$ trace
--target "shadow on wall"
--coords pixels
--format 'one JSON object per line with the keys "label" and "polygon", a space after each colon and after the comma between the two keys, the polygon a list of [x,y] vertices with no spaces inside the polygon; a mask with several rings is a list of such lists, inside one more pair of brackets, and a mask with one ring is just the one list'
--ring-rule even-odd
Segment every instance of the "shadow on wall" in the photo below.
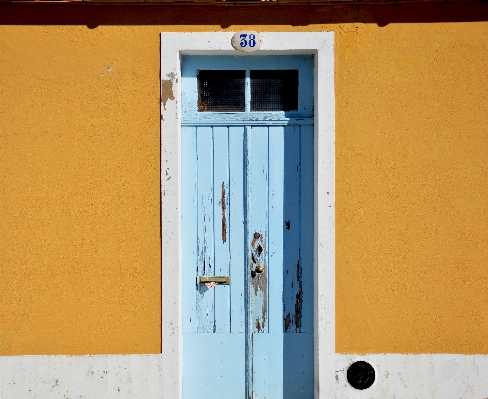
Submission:
{"label": "shadow on wall", "polygon": [[84,25],[92,29],[102,25],[219,25],[225,29],[232,25],[280,25],[303,26],[314,24],[373,23],[383,27],[391,23],[423,23],[488,21],[488,2],[471,2],[406,4],[330,6],[305,6],[267,5],[251,7],[229,5],[224,7],[218,6],[191,5],[187,6],[167,5],[133,5],[53,4],[26,5],[20,4],[0,4],[0,25]]}

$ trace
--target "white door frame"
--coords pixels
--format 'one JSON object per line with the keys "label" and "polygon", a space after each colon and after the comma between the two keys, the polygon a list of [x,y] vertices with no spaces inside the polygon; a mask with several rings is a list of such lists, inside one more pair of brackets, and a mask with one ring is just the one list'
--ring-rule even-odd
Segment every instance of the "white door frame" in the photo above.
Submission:
{"label": "white door frame", "polygon": [[[231,45],[232,32],[193,32],[189,33],[161,33],[161,86],[162,90],[161,119],[162,153],[161,157],[162,189],[162,322],[163,398],[181,398],[182,375],[181,282],[181,186],[180,169],[181,103],[181,55],[245,55],[234,50]],[[314,175],[314,213],[321,216],[315,218],[314,233],[314,297],[315,397],[319,398],[318,387],[327,382],[319,371],[329,355],[335,353],[335,312],[334,183],[334,41],[333,32],[262,32],[263,42],[261,49],[253,55],[281,55],[314,54],[314,107],[316,111],[314,117],[315,154]]]}
{"label": "white door frame", "polygon": [[[262,32],[263,44],[257,54],[282,55],[313,54],[315,58],[314,73],[314,182],[315,186],[314,199],[314,349],[315,399],[345,398],[437,398],[441,399],[488,398],[488,380],[485,376],[488,366],[488,355],[436,354],[374,354],[360,355],[335,353],[335,240],[334,141],[335,137],[334,102],[334,34],[330,32]],[[181,112],[180,105],[181,91],[180,56],[184,54],[193,55],[240,55],[230,45],[233,32],[191,32],[185,33],[161,33],[161,89],[162,141],[161,145],[162,201],[162,380],[163,398],[181,398],[182,365],[181,346],[181,266],[180,151]],[[368,390],[356,390],[347,383],[347,367],[356,360],[367,360],[376,370],[376,381]]]}

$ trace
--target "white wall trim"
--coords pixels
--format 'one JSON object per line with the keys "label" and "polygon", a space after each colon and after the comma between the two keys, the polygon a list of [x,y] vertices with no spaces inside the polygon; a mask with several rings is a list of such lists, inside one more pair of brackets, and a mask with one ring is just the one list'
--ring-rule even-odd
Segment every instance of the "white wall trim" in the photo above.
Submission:
{"label": "white wall trim", "polygon": [[[182,366],[181,351],[181,259],[180,156],[181,110],[179,105],[181,77],[180,57],[184,54],[250,56],[234,50],[231,45],[232,32],[189,32],[185,33],[161,33],[161,77],[163,90],[161,107],[162,157],[162,251],[163,305],[162,338],[164,374],[163,379],[164,397],[181,397]],[[315,306],[314,313],[315,349],[315,396],[319,397],[318,387],[326,382],[325,375],[319,371],[325,366],[330,354],[335,352],[335,302],[334,177],[334,38],[333,32],[262,32],[263,42],[261,49],[252,55],[280,55],[313,54],[315,58],[314,104],[315,114],[315,214],[322,216],[315,219],[315,252],[314,256]]]}
{"label": "white wall trim", "polygon": [[[438,355],[423,354],[419,355],[383,354],[362,356],[333,354],[328,356],[328,360],[321,372],[324,376],[320,391],[320,399],[441,399],[481,399],[488,398],[488,355]],[[177,399],[168,393],[164,386],[169,365],[165,364],[161,355],[101,355],[99,356],[10,356],[0,357],[0,399],[9,399]],[[348,365],[358,359],[364,359],[370,362],[376,369],[377,380],[371,388],[363,391],[356,390],[347,384],[346,373]]]}

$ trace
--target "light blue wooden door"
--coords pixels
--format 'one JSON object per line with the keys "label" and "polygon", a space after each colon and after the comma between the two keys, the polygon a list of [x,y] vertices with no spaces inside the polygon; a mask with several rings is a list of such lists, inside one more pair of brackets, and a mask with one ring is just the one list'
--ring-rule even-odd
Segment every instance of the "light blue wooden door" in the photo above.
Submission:
{"label": "light blue wooden door", "polygon": [[188,399],[250,399],[312,399],[314,393],[313,370],[313,152],[313,58],[309,56],[214,57],[208,56],[190,56],[182,58],[182,222],[183,298],[183,398]]}

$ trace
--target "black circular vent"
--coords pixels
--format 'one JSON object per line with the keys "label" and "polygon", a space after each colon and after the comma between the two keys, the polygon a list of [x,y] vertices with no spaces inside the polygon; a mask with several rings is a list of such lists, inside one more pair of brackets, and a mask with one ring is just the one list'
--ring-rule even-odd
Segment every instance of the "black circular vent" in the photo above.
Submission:
{"label": "black circular vent", "polygon": [[369,388],[374,383],[375,379],[375,372],[373,367],[368,362],[362,361],[357,361],[350,365],[347,371],[347,379],[350,385],[356,389],[361,390]]}

